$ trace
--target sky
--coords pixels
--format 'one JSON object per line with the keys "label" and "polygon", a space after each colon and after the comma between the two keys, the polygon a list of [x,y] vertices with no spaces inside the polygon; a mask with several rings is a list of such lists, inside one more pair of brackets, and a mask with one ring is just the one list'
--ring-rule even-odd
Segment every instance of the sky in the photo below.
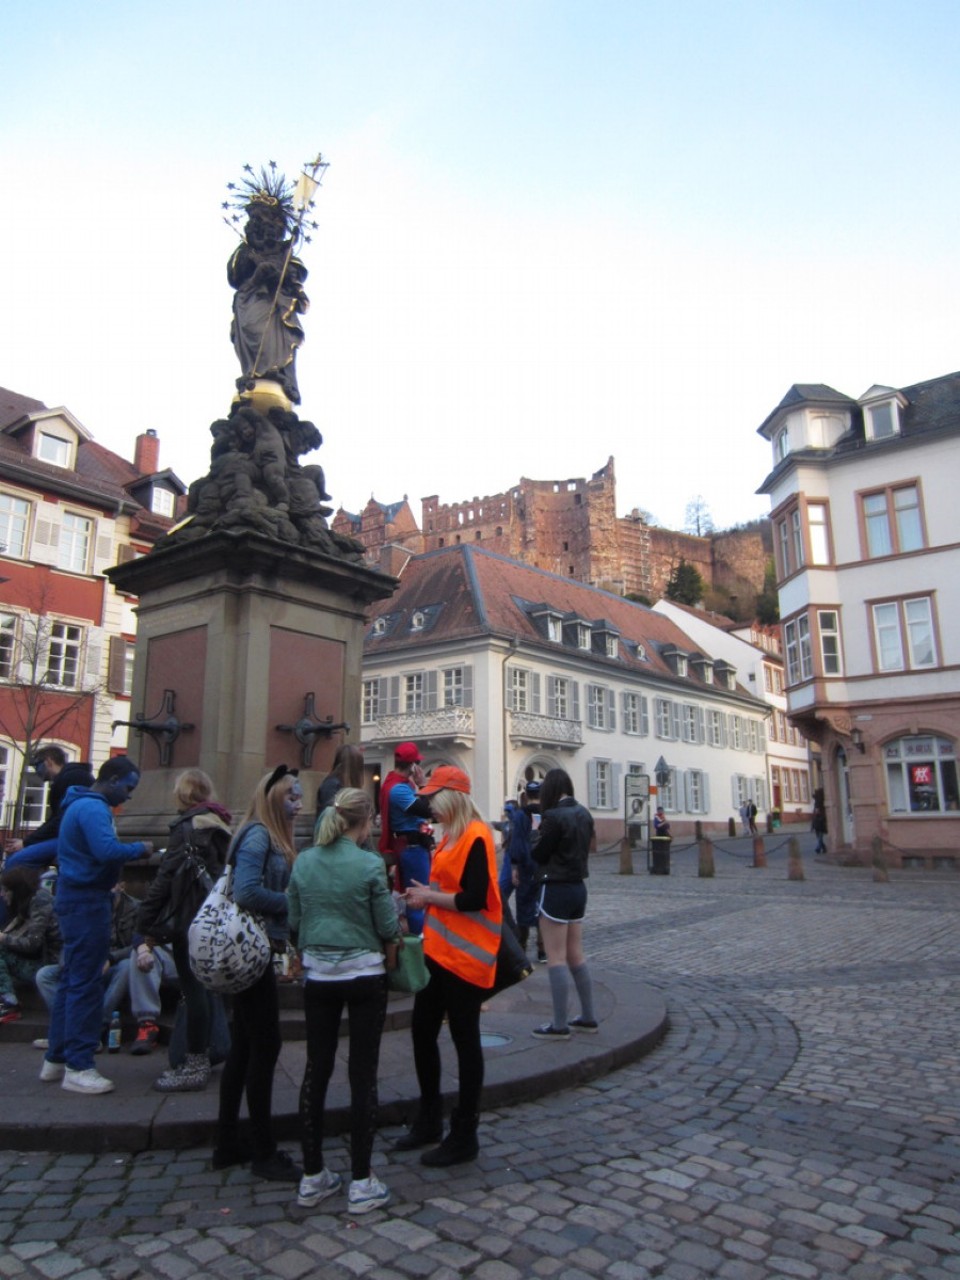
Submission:
{"label": "sky", "polygon": [[302,253],[311,303],[298,363],[302,415],[321,429],[328,491],[349,511],[407,496],[418,520],[423,496],[451,503],[502,492],[520,480],[588,477],[615,457],[619,513],[640,507],[669,528],[683,527],[687,503],[701,495],[720,529],[767,511],[756,491],[771,467],[770,447],[755,430],[795,382],[822,382],[855,397],[876,383],[900,387],[955,371],[960,168],[956,163],[960,5],[934,0],[479,0],[167,0],[38,0],[0,13],[4,66],[0,232],[5,249],[0,315],[0,385],[71,411],[99,442],[130,458],[139,431],[158,431],[162,462],[188,483],[208,470],[211,421],[227,414],[239,368],[228,336],[232,297],[224,269],[238,237],[221,218],[227,183],[273,159],[290,178],[319,151],[330,164],[316,202],[317,232]]}

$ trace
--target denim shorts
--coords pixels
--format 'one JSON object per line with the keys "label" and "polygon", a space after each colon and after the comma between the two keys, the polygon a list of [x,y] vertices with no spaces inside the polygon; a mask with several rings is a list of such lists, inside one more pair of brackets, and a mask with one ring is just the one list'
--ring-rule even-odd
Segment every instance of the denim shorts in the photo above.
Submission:
{"label": "denim shorts", "polygon": [[570,923],[579,922],[584,919],[587,899],[587,891],[585,883],[581,882],[545,882],[542,887],[539,900],[539,913],[548,919],[560,923]]}

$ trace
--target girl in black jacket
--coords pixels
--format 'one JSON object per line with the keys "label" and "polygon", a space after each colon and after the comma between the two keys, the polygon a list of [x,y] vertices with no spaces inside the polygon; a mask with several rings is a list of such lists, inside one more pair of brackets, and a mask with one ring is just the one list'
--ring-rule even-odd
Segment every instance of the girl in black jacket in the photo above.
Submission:
{"label": "girl in black jacket", "polygon": [[[564,770],[552,769],[543,780],[540,795],[542,815],[538,839],[533,848],[533,857],[541,869],[542,885],[539,904],[539,926],[546,954],[554,1010],[553,1021],[535,1029],[532,1034],[541,1039],[564,1040],[570,1038],[571,1030],[595,1033],[599,1027],[593,1011],[592,985],[582,946],[582,927],[587,899],[588,856],[595,843],[594,823],[589,811],[575,800],[572,781]],[[581,1005],[580,1016],[567,1019],[569,982],[572,976]]]}

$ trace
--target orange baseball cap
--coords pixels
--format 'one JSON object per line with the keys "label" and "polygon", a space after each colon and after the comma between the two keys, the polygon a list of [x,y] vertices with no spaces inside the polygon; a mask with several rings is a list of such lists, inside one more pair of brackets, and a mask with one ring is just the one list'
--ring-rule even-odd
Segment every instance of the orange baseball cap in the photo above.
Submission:
{"label": "orange baseball cap", "polygon": [[442,765],[436,768],[431,776],[420,789],[419,794],[427,796],[446,789],[468,794],[471,790],[470,780],[467,774],[454,766]]}

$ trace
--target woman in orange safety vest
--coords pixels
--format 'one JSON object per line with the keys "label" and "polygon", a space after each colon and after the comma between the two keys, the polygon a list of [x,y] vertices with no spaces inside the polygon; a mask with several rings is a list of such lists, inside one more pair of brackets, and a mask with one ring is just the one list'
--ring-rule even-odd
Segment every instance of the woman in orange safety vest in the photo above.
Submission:
{"label": "woman in orange safety vest", "polygon": [[[480,1005],[494,984],[502,918],[493,835],[470,796],[470,779],[462,770],[446,765],[437,767],[419,794],[430,798],[431,813],[444,827],[444,838],[433,856],[429,886],[413,881],[404,896],[409,907],[426,910],[423,934],[424,952],[430,976],[427,986],[416,995],[411,1024],[415,1065],[420,1089],[419,1111],[413,1126],[395,1145],[398,1150],[415,1149],[441,1140],[440,1145],[420,1156],[425,1165],[447,1166],[475,1159],[478,1153],[477,1124],[484,1069],[480,1035]],[[459,1089],[458,1104],[451,1114],[450,1132],[443,1139],[443,1112],[440,1083],[441,1061],[437,1038],[446,1017],[458,1059]]]}

